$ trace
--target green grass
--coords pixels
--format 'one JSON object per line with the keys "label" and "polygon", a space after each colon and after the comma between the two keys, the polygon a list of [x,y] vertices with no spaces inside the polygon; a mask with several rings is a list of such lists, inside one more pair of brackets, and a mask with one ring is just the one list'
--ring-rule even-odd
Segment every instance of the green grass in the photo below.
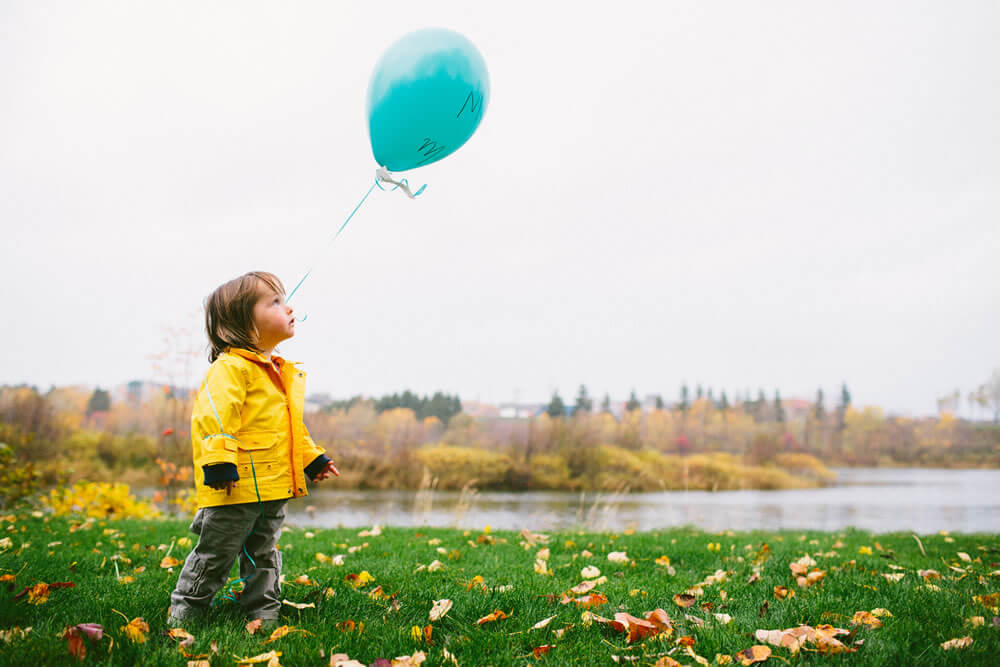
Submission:
{"label": "green grass", "polygon": [[[429,665],[441,665],[444,647],[463,665],[611,665],[613,655],[639,657],[632,665],[652,665],[683,634],[696,638],[695,652],[713,662],[716,654],[731,654],[757,644],[753,631],[828,623],[848,629],[854,612],[886,607],[892,614],[879,629],[861,629],[849,642],[864,640],[855,654],[825,655],[774,648],[771,661],[804,664],[995,664],[1000,650],[1000,628],[992,626],[993,614],[972,597],[1000,590],[1000,540],[997,535],[922,536],[926,557],[910,534],[873,535],[863,532],[754,532],[713,534],[683,529],[621,535],[569,532],[549,536],[551,577],[534,573],[536,547],[525,550],[517,533],[492,532],[495,543],[475,545],[479,531],[387,528],[379,537],[359,537],[357,529],[313,530],[289,528],[280,539],[287,582],[307,573],[318,586],[284,585],[283,597],[296,602],[317,602],[313,610],[284,607],[283,622],[306,630],[265,645],[266,636],[248,635],[236,605],[224,601],[210,617],[186,627],[197,638],[188,651],[206,654],[215,640],[219,653],[210,657],[212,665],[236,665],[234,656],[253,656],[275,648],[285,665],[326,665],[330,654],[343,652],[365,664],[425,650]],[[128,520],[97,522],[89,529],[70,532],[70,520],[22,515],[15,521],[0,520],[0,537],[9,537],[13,546],[0,552],[0,574],[18,573],[14,585],[0,584],[0,630],[31,625],[30,635],[0,646],[0,664],[74,664],[60,636],[65,627],[80,623],[102,623],[108,634],[98,643],[87,642],[87,661],[119,665],[184,665],[185,659],[164,632],[169,598],[179,571],[159,568],[167,544],[186,535],[187,522]],[[674,637],[628,645],[624,636],[597,624],[585,628],[578,607],[558,603],[559,595],[582,581],[580,568],[595,564],[609,580],[595,589],[610,600],[593,611],[610,618],[619,610],[636,615],[662,606],[675,623]],[[707,586],[694,608],[679,609],[672,597],[721,568],[733,573],[726,583]],[[828,575],[808,590],[797,587],[787,564],[808,553]],[[433,600],[450,598],[455,606],[434,626],[431,645],[413,640],[410,627],[426,625]],[[36,606],[13,596],[27,585],[72,580],[76,588],[52,590],[48,602]],[[147,620],[151,629],[147,643],[133,644],[123,634],[124,619],[112,610]],[[748,584],[753,560],[765,542],[772,550],[758,581]],[[369,571],[376,580],[357,591],[344,581],[346,574]],[[975,642],[965,650],[943,651],[940,642],[970,634]],[[915,570],[929,568],[941,572],[937,591],[928,589]],[[315,553],[348,554],[342,568],[316,561]],[[512,617],[479,627],[476,620],[499,607]],[[509,592],[489,592],[465,586],[477,574],[488,587],[513,586]],[[343,633],[336,624],[348,620],[365,623],[363,632]],[[135,575],[134,583],[119,583],[111,556],[117,554],[131,561],[118,560],[120,575]],[[773,597],[774,585],[788,585],[797,595],[783,601]],[[610,551],[626,551],[632,562],[621,566],[607,560]],[[438,559],[445,564],[440,571],[414,573],[417,566]],[[365,595],[377,584],[400,605]],[[672,576],[653,560],[667,554],[677,573]],[[539,660],[531,656],[532,648],[549,643],[554,648]],[[545,629],[528,631],[533,624],[551,615],[558,616]],[[986,625],[975,629],[964,622],[970,616],[985,616]],[[728,613],[734,621],[722,627],[711,614]],[[696,664],[679,649],[671,655],[682,664]],[[453,558],[441,554],[427,542],[435,537]],[[182,560],[190,549],[174,545],[172,554]],[[707,620],[704,628],[686,619],[685,613]],[[906,572],[897,584],[880,574]],[[351,555],[345,546],[370,545]],[[947,568],[950,563],[966,569],[966,575]],[[970,554],[972,563],[959,560],[959,551]],[[713,603],[711,613],[699,609],[702,602]],[[873,548],[873,555],[858,554],[861,547]],[[590,559],[579,556],[585,548],[594,553]],[[327,587],[336,595],[321,597]],[[555,631],[571,626],[560,638]]]}

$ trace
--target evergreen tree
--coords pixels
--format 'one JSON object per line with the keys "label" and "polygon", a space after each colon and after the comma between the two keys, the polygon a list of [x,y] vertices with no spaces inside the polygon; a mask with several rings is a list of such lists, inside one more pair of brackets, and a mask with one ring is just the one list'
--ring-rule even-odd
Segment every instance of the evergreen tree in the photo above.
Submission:
{"label": "evergreen tree", "polygon": [[696,400],[701,400],[704,396],[704,392],[702,387],[699,382],[697,386],[696,391]]}
{"label": "evergreen tree", "polygon": [[630,397],[626,405],[626,411],[631,412],[640,408],[641,404],[637,398],[634,388],[631,392]]}
{"label": "evergreen tree", "polygon": [[86,414],[88,417],[95,412],[105,411],[109,410],[111,404],[109,392],[98,387],[94,391],[89,398],[86,410]]}
{"label": "evergreen tree", "polygon": [[825,398],[821,387],[817,391],[816,400],[814,406],[814,416],[817,422],[822,422],[825,416],[824,399]]}
{"label": "evergreen tree", "polygon": [[546,411],[550,417],[556,418],[557,417],[561,417],[565,415],[565,406],[557,391],[555,391],[547,407]]}
{"label": "evergreen tree", "polygon": [[843,383],[841,393],[841,406],[845,411],[851,404],[851,395],[847,387],[846,383]]}
{"label": "evergreen tree", "polygon": [[606,393],[601,403],[601,412],[611,414],[610,399],[609,394]]}
{"label": "evergreen tree", "polygon": [[722,411],[726,411],[730,406],[727,397],[726,393],[723,389],[721,396],[719,406]]}
{"label": "evergreen tree", "polygon": [[713,407],[717,406],[713,394],[713,390],[710,386],[707,391],[707,398],[710,402]]}
{"label": "evergreen tree", "polygon": [[762,421],[767,407],[767,401],[763,389],[759,388],[758,396],[755,402],[754,409],[754,416],[757,421]]}
{"label": "evergreen tree", "polygon": [[686,413],[689,406],[689,391],[688,387],[686,383],[682,385],[681,392],[680,400],[678,404],[678,408],[683,412],[681,413]]}
{"label": "evergreen tree", "polygon": [[785,421],[785,415],[780,396],[780,392],[776,389],[774,402],[775,418],[777,422],[782,423]]}
{"label": "evergreen tree", "polygon": [[575,414],[579,412],[589,413],[592,409],[592,401],[589,396],[585,385],[581,384],[578,393],[575,406],[573,413]]}
{"label": "evergreen tree", "polygon": [[659,410],[664,409],[665,405],[664,401],[661,395],[657,394],[655,397],[655,408]]}

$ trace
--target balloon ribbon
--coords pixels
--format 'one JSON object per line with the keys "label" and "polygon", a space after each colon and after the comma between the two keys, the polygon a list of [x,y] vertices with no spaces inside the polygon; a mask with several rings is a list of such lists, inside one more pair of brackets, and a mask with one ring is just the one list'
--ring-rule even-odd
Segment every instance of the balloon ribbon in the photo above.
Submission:
{"label": "balloon ribbon", "polygon": [[[392,183],[395,187],[391,190],[402,189],[409,198],[413,199],[420,195],[426,188],[426,184],[422,185],[415,194],[410,191],[407,179],[395,180],[392,173],[383,167],[379,167],[376,171],[374,182],[357,205],[348,216],[328,242],[323,252],[332,245],[375,188],[385,191],[380,182]],[[290,292],[286,299],[286,303],[290,301],[296,292],[311,273],[316,262],[314,262]],[[301,321],[305,321],[306,317],[302,316]]]}

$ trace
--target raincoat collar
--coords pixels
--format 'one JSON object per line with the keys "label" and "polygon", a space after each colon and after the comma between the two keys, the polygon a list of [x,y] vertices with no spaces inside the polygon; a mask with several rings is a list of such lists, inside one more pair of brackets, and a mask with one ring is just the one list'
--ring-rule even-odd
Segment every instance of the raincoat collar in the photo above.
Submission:
{"label": "raincoat collar", "polygon": [[262,364],[268,364],[272,361],[276,363],[279,367],[289,364],[293,366],[297,365],[299,362],[288,360],[276,354],[272,354],[270,361],[264,355],[247,349],[231,347],[227,349],[231,353]]}

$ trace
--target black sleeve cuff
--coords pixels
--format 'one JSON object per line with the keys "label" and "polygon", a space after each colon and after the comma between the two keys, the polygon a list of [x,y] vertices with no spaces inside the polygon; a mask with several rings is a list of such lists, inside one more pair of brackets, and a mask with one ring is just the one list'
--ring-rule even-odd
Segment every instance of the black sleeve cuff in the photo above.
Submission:
{"label": "black sleeve cuff", "polygon": [[317,457],[306,467],[304,471],[308,479],[313,480],[319,473],[323,471],[331,460],[331,459],[324,454],[322,454]]}
{"label": "black sleeve cuff", "polygon": [[231,481],[235,482],[239,480],[236,464],[225,462],[217,464],[203,466],[204,476],[204,484],[208,485]]}

